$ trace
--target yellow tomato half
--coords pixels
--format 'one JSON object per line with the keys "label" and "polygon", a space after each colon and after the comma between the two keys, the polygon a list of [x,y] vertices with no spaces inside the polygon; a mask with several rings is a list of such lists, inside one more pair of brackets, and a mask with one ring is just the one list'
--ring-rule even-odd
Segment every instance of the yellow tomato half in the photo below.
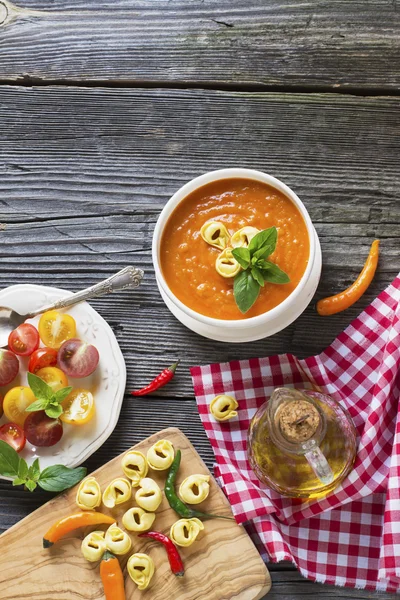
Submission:
{"label": "yellow tomato half", "polygon": [[43,367],[36,372],[36,375],[44,381],[52,388],[53,392],[55,392],[63,388],[68,386],[68,381],[67,377],[64,372],[60,369],[56,367]]}
{"label": "yellow tomato half", "polygon": [[59,349],[63,342],[76,336],[76,324],[75,320],[72,316],[52,310],[43,314],[40,319],[38,328],[40,337],[44,345],[52,348]]}
{"label": "yellow tomato half", "polygon": [[77,388],[72,391],[62,403],[64,411],[60,418],[63,422],[74,425],[81,425],[85,424],[91,420],[95,413],[95,407],[93,395],[90,391],[82,388]]}
{"label": "yellow tomato half", "polygon": [[3,407],[4,413],[8,420],[22,427],[27,417],[30,413],[26,412],[26,408],[36,400],[36,399],[32,391],[29,387],[21,386],[10,389],[5,396],[3,402]]}

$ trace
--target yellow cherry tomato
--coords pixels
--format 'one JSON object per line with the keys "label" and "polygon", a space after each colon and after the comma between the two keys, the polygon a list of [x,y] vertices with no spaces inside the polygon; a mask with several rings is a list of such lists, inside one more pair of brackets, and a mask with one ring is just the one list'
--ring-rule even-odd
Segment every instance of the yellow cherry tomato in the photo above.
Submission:
{"label": "yellow cherry tomato", "polygon": [[56,367],[43,367],[36,372],[36,375],[44,381],[52,388],[53,392],[55,392],[63,388],[68,386],[68,381],[67,377],[64,372],[60,369]]}
{"label": "yellow cherry tomato", "polygon": [[38,327],[40,337],[44,345],[52,348],[59,349],[62,344],[67,340],[76,337],[76,324],[75,320],[72,316],[52,310],[45,313],[41,316]]}
{"label": "yellow cherry tomato", "polygon": [[8,420],[22,427],[27,417],[30,413],[26,412],[26,408],[36,400],[36,399],[32,391],[29,387],[21,386],[10,389],[5,396],[3,402],[3,407],[4,413]]}
{"label": "yellow cherry tomato", "polygon": [[74,425],[84,425],[92,419],[95,413],[95,405],[93,395],[88,389],[78,388],[71,391],[67,398],[61,403],[64,410],[60,418],[63,422]]}

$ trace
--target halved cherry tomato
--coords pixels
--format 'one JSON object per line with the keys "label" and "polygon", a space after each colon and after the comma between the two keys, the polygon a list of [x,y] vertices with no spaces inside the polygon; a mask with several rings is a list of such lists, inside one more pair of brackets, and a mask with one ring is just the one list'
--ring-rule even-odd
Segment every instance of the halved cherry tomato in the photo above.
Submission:
{"label": "halved cherry tomato", "polygon": [[31,356],[29,361],[28,370],[32,373],[36,374],[38,370],[47,367],[53,367],[57,365],[57,350],[52,348],[39,348],[33,352]]}
{"label": "halved cherry tomato", "polygon": [[0,349],[0,386],[4,386],[12,382],[18,373],[19,369],[19,361],[15,354],[7,349]]}
{"label": "halved cherry tomato", "polygon": [[28,441],[35,446],[42,447],[47,447],[55,445],[61,438],[63,434],[63,426],[59,419],[55,419],[48,417],[44,411],[37,411],[29,413],[24,425],[24,431]]}
{"label": "halved cherry tomato", "polygon": [[76,324],[74,318],[68,314],[60,313],[54,310],[44,313],[41,317],[39,323],[39,331],[40,337],[44,345],[56,349],[60,348],[63,342],[76,336]]}
{"label": "halved cherry tomato", "polygon": [[53,392],[55,392],[63,388],[68,386],[68,380],[66,375],[59,368],[55,367],[45,367],[36,371],[36,375],[48,384],[52,388]]}
{"label": "halved cherry tomato", "polygon": [[76,378],[83,378],[89,376],[97,367],[99,360],[99,354],[96,347],[81,340],[74,338],[63,343],[58,352],[58,362],[61,368],[69,377]]}
{"label": "halved cherry tomato", "polygon": [[29,356],[39,347],[39,334],[36,328],[32,325],[24,322],[11,332],[8,339],[8,347],[16,354],[22,356]]}
{"label": "halved cherry tomato", "polygon": [[22,427],[29,413],[25,409],[36,400],[36,399],[30,387],[20,386],[10,389],[5,396],[3,402],[3,407],[4,413],[8,420]]}
{"label": "halved cherry tomato", "polygon": [[15,423],[6,423],[0,427],[0,439],[7,443],[17,451],[15,452],[19,452],[25,447],[26,441],[25,433],[21,427]]}
{"label": "halved cherry tomato", "polygon": [[91,420],[95,413],[95,407],[93,395],[90,391],[82,388],[78,388],[71,391],[67,398],[61,403],[64,410],[60,418],[63,422],[74,425],[81,425],[85,424]]}

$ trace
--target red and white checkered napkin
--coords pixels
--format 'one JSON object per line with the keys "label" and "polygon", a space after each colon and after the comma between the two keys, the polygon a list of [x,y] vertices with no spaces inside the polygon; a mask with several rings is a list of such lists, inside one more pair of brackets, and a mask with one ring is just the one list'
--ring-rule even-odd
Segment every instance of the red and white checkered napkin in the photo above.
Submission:
{"label": "red and white checkered napkin", "polygon": [[[301,360],[289,354],[192,368],[191,370],[200,416],[216,456],[216,475],[231,503],[238,523],[250,521],[250,530],[257,535],[272,561],[292,560],[305,577],[325,583],[377,590],[400,591],[400,417],[398,409],[400,390],[400,276],[320,355]],[[307,502],[286,498],[268,489],[255,478],[247,459],[247,432],[250,419],[276,386],[316,387],[332,396],[348,409],[358,430],[359,447],[354,469],[342,485],[326,498]],[[226,422],[216,422],[209,412],[209,405],[214,396],[223,393],[234,395],[239,404],[238,417]]]}

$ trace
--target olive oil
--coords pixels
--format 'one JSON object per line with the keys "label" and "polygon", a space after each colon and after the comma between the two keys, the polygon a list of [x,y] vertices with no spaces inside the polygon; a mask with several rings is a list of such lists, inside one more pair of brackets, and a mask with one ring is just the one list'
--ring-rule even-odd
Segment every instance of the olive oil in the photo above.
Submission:
{"label": "olive oil", "polygon": [[313,391],[302,391],[282,388],[275,391],[271,398],[257,412],[250,425],[248,445],[250,462],[257,477],[268,486],[286,496],[311,499],[323,497],[335,489],[351,470],[356,454],[356,432],[350,417],[332,397]]}

